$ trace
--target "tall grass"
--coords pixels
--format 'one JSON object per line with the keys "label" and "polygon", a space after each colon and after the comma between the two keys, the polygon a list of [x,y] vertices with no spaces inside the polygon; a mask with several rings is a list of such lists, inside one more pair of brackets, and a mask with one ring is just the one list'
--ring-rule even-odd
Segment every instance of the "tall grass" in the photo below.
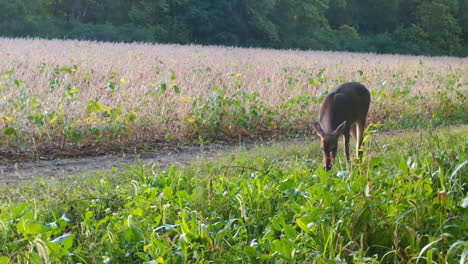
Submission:
{"label": "tall grass", "polygon": [[349,81],[362,81],[372,92],[372,104],[369,121],[384,123],[386,128],[432,126],[447,124],[468,123],[467,115],[468,63],[466,58],[405,56],[356,53],[253,49],[223,47],[106,43],[99,42],[0,38],[0,47],[3,51],[0,56],[0,150],[37,151],[53,148],[75,150],[79,147],[109,147],[159,141],[188,141],[201,139],[227,139],[242,136],[269,136],[311,131],[311,120],[316,118],[318,107],[325,93],[341,83]]}
{"label": "tall grass", "polygon": [[157,165],[129,167],[125,170],[74,177],[41,180],[0,187],[0,263],[292,263],[466,263],[468,244],[466,216],[468,204],[466,196],[468,178],[467,153],[467,126],[458,129],[394,135],[367,139],[365,146],[366,157],[361,163],[346,165],[339,154],[337,168],[327,172],[321,168],[318,142],[288,143],[226,154],[215,160],[208,160],[183,166],[161,167]]}

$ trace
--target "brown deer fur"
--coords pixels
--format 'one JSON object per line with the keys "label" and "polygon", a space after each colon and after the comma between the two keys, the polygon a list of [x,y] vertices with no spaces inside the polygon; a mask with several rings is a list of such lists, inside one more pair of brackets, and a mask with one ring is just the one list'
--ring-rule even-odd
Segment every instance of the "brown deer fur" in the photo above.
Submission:
{"label": "brown deer fur", "polygon": [[369,90],[363,85],[356,82],[343,83],[326,96],[321,106],[320,111],[319,122],[315,122],[314,127],[321,139],[321,147],[323,156],[324,168],[329,171],[333,165],[337,150],[339,136],[343,134],[344,142],[344,150],[346,158],[349,162],[349,140],[351,134],[356,141],[356,154],[359,158],[362,154],[360,150],[363,138],[363,133],[365,128],[367,115],[371,100]]}

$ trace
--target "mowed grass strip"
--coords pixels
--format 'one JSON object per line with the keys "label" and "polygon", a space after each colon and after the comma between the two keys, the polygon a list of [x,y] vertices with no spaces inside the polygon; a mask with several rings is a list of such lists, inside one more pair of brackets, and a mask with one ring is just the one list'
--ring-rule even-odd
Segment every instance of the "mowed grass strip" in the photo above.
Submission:
{"label": "mowed grass strip", "polygon": [[211,160],[175,166],[138,166],[106,173],[89,173],[81,177],[47,178],[0,187],[0,259],[3,263],[236,263],[458,263],[467,257],[467,227],[468,127],[462,126],[457,128],[398,133],[393,135],[372,135],[365,143],[365,160],[349,165],[343,162],[343,155],[338,156],[337,168],[327,172],[322,170],[318,142],[287,142],[232,152]]}
{"label": "mowed grass strip", "polygon": [[132,44],[53,40],[0,38],[0,47],[5,51],[0,56],[0,151],[22,153],[73,153],[83,151],[100,152],[112,149],[139,147],[156,143],[224,140],[244,138],[272,137],[312,132],[311,126],[318,113],[318,108],[325,94],[339,84],[350,81],[360,81],[372,91],[372,102],[369,118],[369,123],[381,123],[387,128],[425,127],[467,123],[468,58],[424,57],[358,53],[252,49],[213,46]]}

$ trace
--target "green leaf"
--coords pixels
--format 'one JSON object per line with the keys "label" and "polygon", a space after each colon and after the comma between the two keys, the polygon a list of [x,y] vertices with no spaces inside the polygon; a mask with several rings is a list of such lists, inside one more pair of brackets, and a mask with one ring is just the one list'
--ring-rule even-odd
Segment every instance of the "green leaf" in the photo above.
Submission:
{"label": "green leaf", "polygon": [[174,91],[176,94],[180,94],[180,89],[176,84],[174,87]]}
{"label": "green leaf", "polygon": [[23,85],[24,81],[15,79],[14,82],[17,87],[19,87],[22,83]]}
{"label": "green leaf", "polygon": [[181,199],[187,199],[191,196],[187,193],[188,192],[184,190],[180,190],[176,192],[176,197],[180,198]]}
{"label": "green leaf", "polygon": [[26,118],[29,118],[27,119],[33,121],[35,125],[42,126],[44,125],[44,121],[45,117],[43,114],[37,113],[39,114],[30,115]]}
{"label": "green leaf", "polygon": [[166,83],[162,83],[160,87],[160,89],[162,93],[166,92],[167,87]]}
{"label": "green leaf", "polygon": [[294,239],[296,238],[298,234],[297,231],[291,226],[286,224],[283,226],[283,230],[286,235],[289,239]]}
{"label": "green leaf", "polygon": [[29,263],[43,263],[42,259],[39,255],[38,253],[34,252],[32,252],[31,255],[31,262]]}
{"label": "green leaf", "polygon": [[4,130],[5,135],[12,137],[16,137],[17,136],[17,132],[16,129],[15,129],[11,127],[6,127]]}
{"label": "green leaf", "polygon": [[18,222],[17,227],[17,232],[24,235],[29,235],[27,234],[35,235],[39,234],[42,232],[43,226],[42,224],[36,221],[28,219],[25,219],[24,217]]}
{"label": "green leaf", "polygon": [[139,207],[133,210],[132,211],[132,215],[139,216],[144,216],[144,212],[142,208]]}
{"label": "green leaf", "polygon": [[69,135],[74,142],[78,142],[82,140],[82,131],[78,129],[70,129],[69,131]]}
{"label": "green leaf", "polygon": [[282,192],[286,191],[287,190],[293,190],[296,186],[294,180],[290,179],[285,179],[279,184],[278,189]]}
{"label": "green leaf", "polygon": [[166,186],[163,190],[163,198],[167,200],[172,199],[173,197],[173,190],[170,186]]}
{"label": "green leaf", "polygon": [[103,108],[98,102],[91,100],[87,102],[89,103],[88,104],[86,108],[86,112],[89,116],[90,113],[97,113]]}
{"label": "green leaf", "polygon": [[88,129],[89,132],[97,137],[99,137],[100,133],[99,129],[97,128],[92,128]]}
{"label": "green leaf", "polygon": [[290,242],[283,238],[280,240],[275,240],[272,242],[273,248],[276,251],[280,253],[281,253],[282,257],[287,260],[292,260],[292,251],[293,249]]}
{"label": "green leaf", "polygon": [[0,264],[8,264],[9,262],[9,258],[5,256],[0,256]]}
{"label": "green leaf", "polygon": [[21,216],[24,212],[28,204],[26,203],[21,203],[17,205],[16,206],[12,211],[13,213],[13,219],[15,219],[15,220]]}
{"label": "green leaf", "polygon": [[68,67],[65,66],[59,69],[61,70],[58,71],[62,72],[65,72],[71,74],[72,73],[72,69]]}
{"label": "green leaf", "polygon": [[393,220],[395,224],[396,223],[397,223],[407,215],[412,212],[416,210],[416,208],[414,207],[412,207],[410,208],[404,212],[402,213]]}
{"label": "green leaf", "polygon": [[247,255],[248,256],[252,257],[256,257],[257,256],[257,252],[255,247],[252,247],[248,246],[243,249],[243,253]]}
{"label": "green leaf", "polygon": [[131,242],[135,243],[144,240],[144,232],[137,226],[133,224],[131,224],[130,228],[129,228],[125,231],[124,232],[124,237],[126,242]]}
{"label": "green leaf", "polygon": [[200,227],[200,238],[206,243],[210,241],[212,241],[209,230],[207,225],[203,224],[201,224]]}
{"label": "green leaf", "polygon": [[113,91],[115,90],[116,86],[115,87],[115,82],[113,81],[109,81],[109,83],[104,87],[107,88],[108,88],[112,90]]}
{"label": "green leaf", "polygon": [[85,216],[85,221],[89,221],[93,216],[94,218],[95,213],[94,215],[94,211],[86,211]]}
{"label": "green leaf", "polygon": [[409,168],[405,160],[401,159],[399,164],[399,168],[401,172],[407,175],[409,174]]}
{"label": "green leaf", "polygon": [[306,232],[310,232],[310,230],[301,218],[297,218],[296,220],[296,224],[304,231]]}
{"label": "green leaf", "polygon": [[73,245],[73,235],[69,234],[65,234],[61,236],[60,236],[53,240],[47,243],[47,245],[49,248],[52,254],[50,255],[54,255],[59,258],[67,255],[70,253],[69,250]]}
{"label": "green leaf", "polygon": [[150,261],[150,257],[146,254],[141,252],[136,252],[135,255],[136,255],[141,259],[145,261]]}
{"label": "green leaf", "polygon": [[190,229],[186,221],[184,216],[182,216],[181,219],[180,227],[181,227],[182,232],[187,233],[191,232],[190,231]]}

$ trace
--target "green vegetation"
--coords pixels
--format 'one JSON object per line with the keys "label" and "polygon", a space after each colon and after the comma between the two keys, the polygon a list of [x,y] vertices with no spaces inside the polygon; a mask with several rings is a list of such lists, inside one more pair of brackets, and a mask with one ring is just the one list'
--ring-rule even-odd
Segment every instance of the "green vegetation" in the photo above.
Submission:
{"label": "green vegetation", "polygon": [[468,171],[468,127],[386,135],[377,135],[371,130],[365,144],[365,158],[360,162],[347,165],[339,154],[336,169],[326,172],[320,166],[319,148],[316,142],[287,142],[246,151],[234,152],[210,161],[167,167],[141,165],[122,170],[70,178],[42,179],[0,187],[0,263],[291,263],[465,263],[468,256],[468,200],[467,193]]}
{"label": "green vegetation", "polygon": [[[450,57],[382,56],[364,53],[285,51],[190,45],[185,46],[0,38],[0,45],[5,51],[0,54],[0,157],[15,155],[64,155],[147,147],[158,143],[199,144],[221,140],[273,138],[297,135],[310,135],[312,122],[325,94],[340,83],[357,80],[369,87],[372,97],[368,135],[365,139],[365,158],[348,164],[338,157],[336,168],[328,172],[321,168],[319,147],[316,142],[287,142],[226,154],[215,159],[182,165],[141,165],[104,173],[88,173],[80,177],[46,178],[0,186],[0,264],[27,263],[382,263],[465,263],[468,259],[468,104],[467,59]],[[389,53],[468,56],[468,0],[392,0],[386,1],[344,0],[7,0],[0,2],[0,35],[8,37],[31,37],[128,42],[188,43],[270,48],[361,51]],[[377,129],[426,128],[418,132],[376,135]],[[441,126],[460,125],[451,129],[434,129]]]}
{"label": "green vegetation", "polygon": [[429,1],[413,0],[234,0],[108,0],[101,1],[87,0],[5,0],[0,2],[0,35],[5,36],[80,39],[108,41],[175,43],[189,43],[236,46],[328,50],[362,51],[384,53],[468,56],[468,2],[464,0],[433,0]]}

